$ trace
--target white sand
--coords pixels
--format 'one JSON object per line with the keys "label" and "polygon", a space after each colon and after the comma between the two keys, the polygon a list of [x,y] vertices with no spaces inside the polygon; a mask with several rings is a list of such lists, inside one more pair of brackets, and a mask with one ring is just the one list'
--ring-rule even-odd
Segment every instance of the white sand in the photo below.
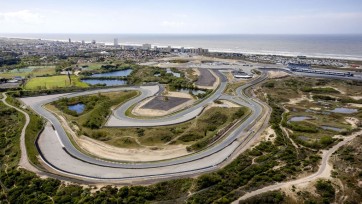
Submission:
{"label": "white sand", "polygon": [[271,71],[267,72],[269,73],[269,78],[273,79],[287,77],[285,76],[289,76],[289,74],[285,72],[281,71]]}
{"label": "white sand", "polygon": [[88,152],[92,152],[93,155],[98,157],[112,160],[125,161],[140,161],[138,162],[155,161],[169,159],[182,156],[189,154],[186,149],[186,145],[179,145],[165,146],[161,149],[153,150],[149,147],[135,149],[123,148],[115,147],[99,141],[90,138],[85,136],[81,136],[78,140],[80,147]]}
{"label": "white sand", "polygon": [[295,105],[305,100],[311,101],[310,100],[306,95],[303,95],[299,98],[293,98],[288,100],[290,101],[286,104]]}
{"label": "white sand", "polygon": [[362,108],[362,104],[350,103],[348,103],[348,107],[349,106],[356,108]]}
{"label": "white sand", "polygon": [[362,99],[362,96],[349,96],[352,98],[356,100],[358,100]]}
{"label": "white sand", "polygon": [[360,121],[359,120],[359,119],[352,117],[346,117],[345,119],[347,123],[352,124],[350,125],[354,128],[357,128]]}

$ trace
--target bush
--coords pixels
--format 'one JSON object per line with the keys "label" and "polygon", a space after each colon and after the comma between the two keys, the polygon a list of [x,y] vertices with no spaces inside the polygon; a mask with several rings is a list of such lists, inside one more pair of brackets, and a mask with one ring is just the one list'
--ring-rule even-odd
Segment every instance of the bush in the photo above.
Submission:
{"label": "bush", "polygon": [[273,82],[266,82],[266,84],[265,82],[263,86],[269,88],[274,88],[275,87],[275,83]]}
{"label": "bush", "polygon": [[306,122],[302,121],[303,122],[291,122],[287,123],[287,127],[294,131],[304,132],[309,133],[315,133],[319,132],[318,128],[316,126]]}
{"label": "bush", "polygon": [[233,120],[241,118],[245,113],[245,112],[243,108],[239,108],[238,111],[233,114],[232,118]]}
{"label": "bush", "polygon": [[179,140],[183,141],[184,142],[189,142],[197,140],[203,138],[203,136],[199,134],[195,133],[188,133],[184,135],[179,138]]}
{"label": "bush", "polygon": [[320,142],[323,146],[327,146],[331,144],[335,141],[331,136],[323,136],[322,138],[321,136]]}
{"label": "bush", "polygon": [[215,173],[211,173],[209,174],[205,174],[199,177],[196,181],[196,189],[198,190],[206,188],[214,185],[220,182],[221,180],[221,176]]}
{"label": "bush", "polygon": [[333,201],[335,196],[335,190],[333,186],[329,180],[328,181],[324,180],[318,180],[315,186],[318,194],[329,201]]}
{"label": "bush", "polygon": [[323,93],[340,93],[339,91],[335,89],[330,87],[320,88],[304,87],[303,88],[302,86],[301,91],[305,92],[309,92],[318,94]]}
{"label": "bush", "polygon": [[335,98],[330,96],[322,95],[313,95],[313,99],[316,100],[329,100],[334,101],[337,99]]}

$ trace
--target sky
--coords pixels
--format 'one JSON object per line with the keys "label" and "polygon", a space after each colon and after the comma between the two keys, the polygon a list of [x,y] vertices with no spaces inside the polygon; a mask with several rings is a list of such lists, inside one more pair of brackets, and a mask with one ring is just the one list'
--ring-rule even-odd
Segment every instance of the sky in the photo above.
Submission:
{"label": "sky", "polygon": [[362,34],[362,0],[177,0],[97,0],[30,0],[0,0],[0,33],[90,33],[147,34],[153,33],[158,34]]}

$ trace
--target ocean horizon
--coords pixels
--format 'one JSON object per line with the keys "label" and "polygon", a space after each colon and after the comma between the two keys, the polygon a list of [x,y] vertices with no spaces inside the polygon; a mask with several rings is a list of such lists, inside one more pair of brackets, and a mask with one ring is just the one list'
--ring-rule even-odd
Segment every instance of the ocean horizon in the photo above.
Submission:
{"label": "ocean horizon", "polygon": [[169,46],[175,47],[196,48],[202,47],[208,49],[212,52],[231,52],[249,54],[276,55],[291,56],[297,56],[301,55],[309,57],[322,58],[344,59],[353,60],[362,60],[362,35],[343,34],[339,35],[294,35],[258,34],[254,35],[248,34],[160,34],[55,34],[33,34],[13,34],[10,33],[6,34],[0,34],[0,37],[10,38],[37,39],[59,41],[68,41],[69,37],[74,42],[80,42],[83,40],[88,43],[95,39],[99,43],[112,44],[115,37],[121,45],[140,45],[147,43],[160,47]]}

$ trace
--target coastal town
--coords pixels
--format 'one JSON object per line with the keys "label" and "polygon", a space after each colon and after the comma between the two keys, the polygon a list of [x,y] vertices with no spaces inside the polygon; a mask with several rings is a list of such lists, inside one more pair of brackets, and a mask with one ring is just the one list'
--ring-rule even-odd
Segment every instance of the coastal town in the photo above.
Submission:
{"label": "coastal town", "polygon": [[[0,38],[0,63],[1,67],[0,74],[0,89],[19,88],[31,75],[19,74],[28,67],[41,66],[53,66],[58,65],[71,58],[71,63],[67,66],[59,68],[55,71],[61,74],[68,74],[71,66],[73,66],[71,75],[86,70],[87,66],[82,67],[77,65],[89,64],[106,61],[131,61],[135,63],[146,63],[168,57],[181,56],[184,61],[193,56],[203,56],[207,57],[240,60],[243,62],[265,64],[272,67],[286,67],[291,64],[306,65],[316,68],[332,68],[360,72],[362,63],[359,61],[354,61],[335,59],[312,58],[304,56],[294,56],[264,55],[221,52],[212,52],[204,48],[177,48],[169,46],[159,47],[147,43],[140,45],[127,45],[119,44],[119,40],[115,38],[113,44],[98,43],[95,39],[89,42],[82,41],[78,42],[73,42],[70,38],[66,41],[60,41],[36,39]],[[236,65],[236,64],[225,62],[219,63],[215,62],[211,65],[217,66],[224,65]],[[242,66],[253,66],[246,63]],[[243,70],[235,70],[238,72]]]}

